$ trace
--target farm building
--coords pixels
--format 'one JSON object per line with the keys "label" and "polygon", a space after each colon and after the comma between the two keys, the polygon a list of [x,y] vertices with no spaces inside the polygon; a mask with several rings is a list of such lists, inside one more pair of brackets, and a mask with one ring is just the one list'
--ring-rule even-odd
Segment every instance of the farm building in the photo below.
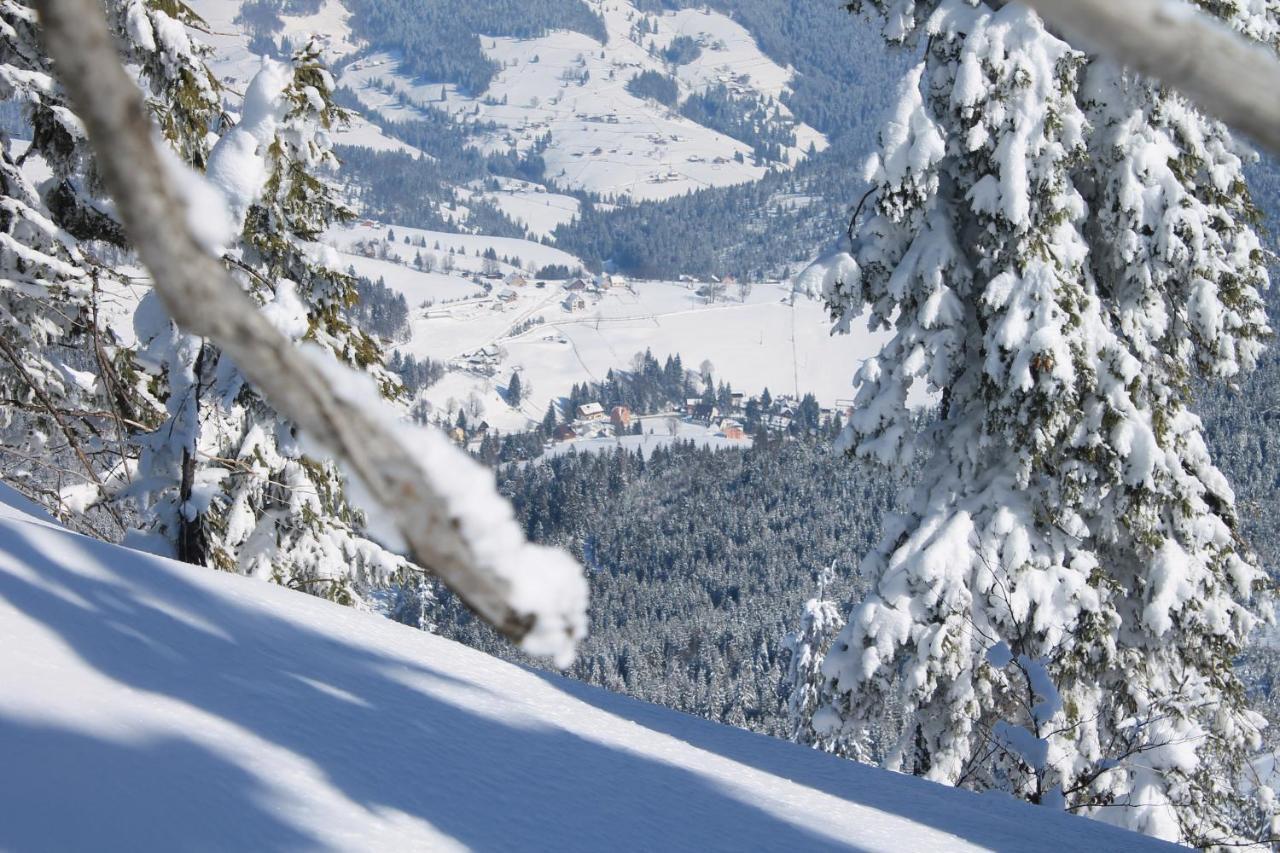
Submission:
{"label": "farm building", "polygon": [[721,423],[720,429],[726,439],[736,441],[740,441],[745,439],[745,432],[743,426],[736,421],[730,420],[726,420]]}

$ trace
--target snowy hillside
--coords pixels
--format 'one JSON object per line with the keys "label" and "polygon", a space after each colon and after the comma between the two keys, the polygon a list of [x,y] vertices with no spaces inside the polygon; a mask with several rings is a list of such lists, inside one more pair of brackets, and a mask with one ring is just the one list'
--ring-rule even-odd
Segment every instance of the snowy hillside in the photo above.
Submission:
{"label": "snowy hillside", "polygon": [[1155,850],[1163,845],[1095,823],[993,796],[977,796],[886,773],[513,666],[439,638],[275,586],[154,558],[66,533],[0,485],[0,756],[0,848],[20,851],[300,849],[799,850]]}
{"label": "snowy hillside", "polygon": [[[344,65],[338,82],[354,90],[365,110],[395,121],[413,120],[431,109],[451,113],[461,122],[490,123],[499,128],[477,142],[488,151],[528,152],[543,144],[548,185],[637,201],[663,199],[703,188],[739,184],[760,179],[769,168],[788,168],[830,144],[822,133],[796,120],[782,100],[796,73],[770,60],[743,26],[718,12],[689,10],[645,16],[626,0],[588,0],[604,21],[609,38],[607,46],[584,34],[557,30],[537,39],[482,37],[485,54],[503,68],[487,91],[468,97],[451,84],[423,81],[400,71],[400,57],[381,50]],[[771,115],[770,126],[795,138],[773,161],[761,161],[750,145],[682,116],[675,108],[690,97],[721,87],[734,97],[757,99]],[[236,17],[241,3],[196,0],[192,4],[212,26],[204,38],[216,51],[216,73],[238,90],[255,72],[258,62]],[[340,63],[362,47],[350,31],[350,13],[339,0],[325,0],[314,15],[282,15],[281,37],[300,43],[318,34],[331,62]],[[499,208],[540,236],[576,212],[576,201],[570,197],[530,198],[531,186],[491,198]],[[336,135],[340,144],[416,152],[358,115],[351,128]],[[677,99],[669,105],[630,92],[627,83],[646,71],[669,80]],[[697,46],[698,56],[687,61],[669,61],[664,52],[679,38]]]}
{"label": "snowy hillside", "polygon": [[[339,81],[355,90],[367,108],[401,121],[429,108],[447,111],[463,121],[493,122],[501,129],[484,140],[486,149],[528,151],[549,135],[545,156],[548,180],[556,186],[634,200],[663,199],[700,189],[759,180],[770,166],[789,166],[829,144],[823,134],[795,120],[781,99],[794,74],[763,55],[749,31],[719,12],[688,10],[644,17],[630,2],[592,0],[591,7],[600,13],[609,34],[608,47],[584,34],[558,30],[539,39],[482,38],[486,54],[503,68],[488,90],[470,98],[451,85],[416,81],[401,73],[397,56],[379,52],[349,65]],[[669,105],[631,93],[627,83],[646,72],[672,80],[678,101],[722,85],[735,94],[761,98],[776,114],[776,124],[792,129],[796,140],[777,163],[757,163],[750,146],[680,115]],[[698,57],[682,65],[664,59],[662,52],[681,36],[700,47]],[[637,29],[643,19],[656,32]]]}

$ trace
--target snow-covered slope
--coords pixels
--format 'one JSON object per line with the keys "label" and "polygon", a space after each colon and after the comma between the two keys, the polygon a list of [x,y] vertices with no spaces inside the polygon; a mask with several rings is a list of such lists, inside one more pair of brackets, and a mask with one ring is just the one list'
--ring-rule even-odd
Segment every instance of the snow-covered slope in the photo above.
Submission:
{"label": "snow-covered slope", "polygon": [[512,666],[440,638],[267,584],[146,556],[67,533],[0,487],[0,849],[20,851],[361,849],[734,850],[1144,850],[1160,846],[1099,824],[998,798],[971,795],[896,776]]}
{"label": "snow-covered slope", "polygon": [[[631,3],[620,0],[587,0],[605,22],[609,35],[608,47],[581,33],[557,31],[537,39],[481,38],[486,55],[503,67],[487,91],[475,97],[464,96],[454,85],[420,81],[401,73],[397,55],[378,51],[347,66],[340,82],[355,91],[365,107],[394,120],[412,119],[420,110],[447,110],[463,120],[495,123],[501,129],[485,138],[484,147],[490,151],[531,150],[548,134],[546,178],[555,186],[632,200],[664,199],[708,187],[738,184],[760,179],[770,167],[787,167],[829,146],[823,134],[795,119],[782,101],[795,73],[778,65],[761,51],[749,31],[719,12],[687,10],[643,17]],[[783,152],[783,163],[757,163],[749,145],[686,118],[673,109],[628,92],[628,81],[647,71],[670,77],[682,100],[722,85],[740,94],[761,98],[794,133],[795,145]],[[661,53],[677,36],[691,39],[701,46],[699,58],[678,67],[663,60]],[[635,28],[642,19],[652,23],[657,32],[641,32]],[[507,206],[512,216],[525,221],[517,204]]]}

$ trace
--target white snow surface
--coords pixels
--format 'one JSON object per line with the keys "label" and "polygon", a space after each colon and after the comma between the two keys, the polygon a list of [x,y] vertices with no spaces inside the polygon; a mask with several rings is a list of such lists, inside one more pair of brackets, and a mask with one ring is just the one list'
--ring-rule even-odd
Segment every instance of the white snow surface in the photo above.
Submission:
{"label": "white snow surface", "polygon": [[625,434],[620,436],[593,437],[589,428],[585,437],[554,444],[545,451],[541,458],[548,459],[572,453],[611,453],[621,448],[631,453],[640,452],[647,460],[658,447],[669,447],[677,442],[694,444],[699,447],[715,450],[739,450],[750,448],[754,443],[751,437],[735,440],[727,438],[722,430],[714,426],[706,426],[681,420],[672,415],[656,415],[637,419],[644,431],[642,435]]}
{"label": "white snow surface", "polygon": [[261,581],[196,568],[88,539],[63,530],[7,487],[0,484],[0,802],[0,848],[27,852],[102,849],[157,850],[740,850],[744,849],[1137,851],[1173,848],[1096,823],[1002,797],[973,795],[844,761],[784,742],[715,724],[499,661],[458,644]]}

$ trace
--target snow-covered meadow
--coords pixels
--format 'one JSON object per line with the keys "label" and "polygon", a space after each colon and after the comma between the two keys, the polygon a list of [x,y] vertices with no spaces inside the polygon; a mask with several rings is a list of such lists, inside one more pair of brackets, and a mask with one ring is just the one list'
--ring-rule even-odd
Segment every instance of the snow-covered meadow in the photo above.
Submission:
{"label": "snow-covered meadow", "polygon": [[[752,397],[768,388],[773,394],[813,395],[828,408],[853,397],[852,378],[863,361],[878,352],[885,336],[860,330],[850,335],[833,335],[827,310],[819,299],[793,293],[790,283],[728,284],[713,303],[699,293],[702,286],[691,282],[629,281],[601,292],[581,292],[582,307],[567,307],[565,281],[538,281],[528,270],[553,263],[577,270],[582,263],[565,252],[533,242],[476,235],[456,235],[368,223],[331,231],[325,238],[360,275],[382,279],[410,302],[411,339],[396,346],[405,353],[450,364],[488,347],[497,351],[486,372],[457,370],[425,392],[425,398],[443,410],[464,403],[473,393],[483,402],[485,421],[504,432],[523,429],[542,417],[550,401],[567,395],[573,384],[604,380],[610,370],[630,370],[637,354],[650,350],[659,361],[678,354],[687,369],[696,370],[709,361],[715,378]],[[498,262],[500,274],[523,273],[529,280],[524,287],[508,288],[498,279],[487,294],[473,279],[483,266],[481,255],[490,248],[500,256],[521,259],[524,268]],[[454,249],[452,272],[423,272],[410,265],[420,241],[439,259]],[[506,405],[500,392],[514,371],[520,371],[527,394],[519,411]],[[388,253],[388,261],[356,256],[355,245],[372,241]],[[510,289],[512,300],[504,303],[495,294]],[[396,240],[386,240],[388,230],[394,230]]]}

